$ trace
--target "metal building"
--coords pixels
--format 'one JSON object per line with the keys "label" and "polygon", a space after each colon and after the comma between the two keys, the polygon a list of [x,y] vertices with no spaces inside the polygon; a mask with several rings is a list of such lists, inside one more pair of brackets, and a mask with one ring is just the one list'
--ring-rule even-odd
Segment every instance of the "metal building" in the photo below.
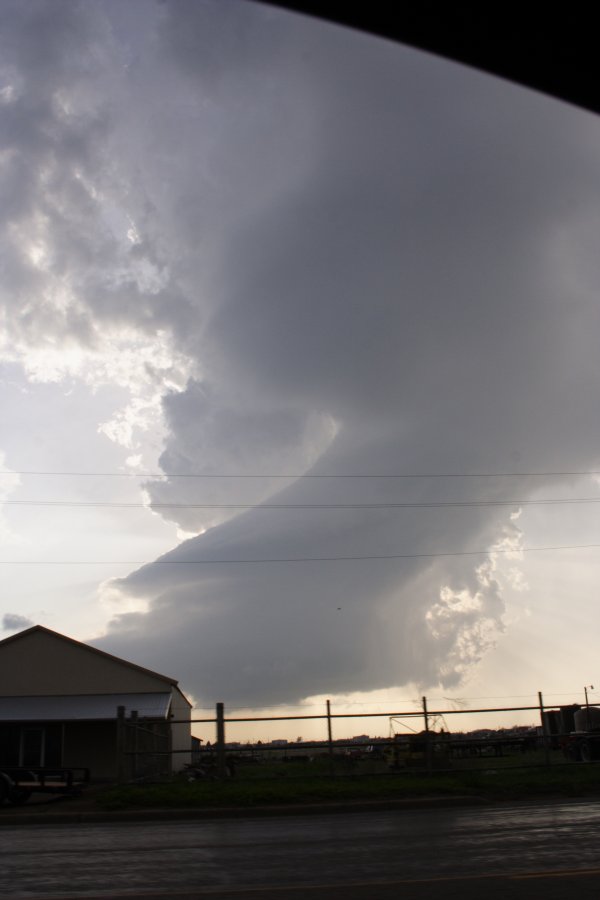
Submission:
{"label": "metal building", "polygon": [[109,780],[178,771],[191,761],[191,705],[174,680],[38,625],[0,641],[0,767],[89,767],[93,780]]}

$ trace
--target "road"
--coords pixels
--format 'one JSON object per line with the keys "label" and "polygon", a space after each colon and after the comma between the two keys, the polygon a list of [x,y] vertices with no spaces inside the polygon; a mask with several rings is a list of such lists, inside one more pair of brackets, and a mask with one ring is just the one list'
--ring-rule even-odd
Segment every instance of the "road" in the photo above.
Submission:
{"label": "road", "polygon": [[421,810],[405,810],[260,818],[74,825],[1,825],[0,830],[0,897],[70,898],[75,897],[167,897],[286,900],[384,899],[401,896],[404,900],[494,898],[569,898],[575,889],[598,895],[600,887],[600,804],[588,802]]}

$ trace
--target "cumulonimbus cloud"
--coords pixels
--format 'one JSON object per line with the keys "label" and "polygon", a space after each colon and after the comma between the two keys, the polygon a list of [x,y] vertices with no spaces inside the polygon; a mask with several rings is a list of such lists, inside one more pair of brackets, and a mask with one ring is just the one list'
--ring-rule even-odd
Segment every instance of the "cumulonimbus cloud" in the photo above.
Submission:
{"label": "cumulonimbus cloud", "polygon": [[[161,463],[165,477],[145,484],[152,506],[187,532],[204,532],[110,587],[113,595],[146,603],[147,611],[117,615],[99,646],[177,674],[197,696],[264,702],[414,682],[455,684],[484,653],[503,626],[502,572],[482,559],[453,555],[514,539],[509,506],[449,506],[453,501],[511,499],[506,480],[329,478],[322,476],[534,471],[593,468],[600,436],[596,379],[597,255],[589,236],[598,217],[591,186],[597,178],[598,125],[592,117],[480,74],[388,43],[245,3],[204,2],[95,7],[94,11],[66,3],[52,31],[55,48],[81,46],[79,55],[36,53],[23,22],[44,12],[40,4],[9,5],[12,33],[28,51],[29,73],[13,62],[13,90],[2,109],[15,152],[22,148],[37,179],[35,191],[15,191],[6,234],[40,230],[25,259],[12,240],[10,282],[32,313],[15,317],[13,344],[31,368],[47,331],[98,361],[85,377],[121,380],[167,429]],[[129,409],[104,431],[126,445],[137,419]],[[127,345],[144,363],[118,368],[119,349]],[[519,480],[519,497],[530,494],[534,482]],[[138,30],[131,9],[147,12]],[[93,78],[84,63],[93,44]]]}

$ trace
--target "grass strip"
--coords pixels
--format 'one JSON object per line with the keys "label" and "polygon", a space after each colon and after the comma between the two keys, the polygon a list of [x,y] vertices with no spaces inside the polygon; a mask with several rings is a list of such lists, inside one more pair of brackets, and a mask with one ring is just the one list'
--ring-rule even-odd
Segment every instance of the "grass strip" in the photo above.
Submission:
{"label": "grass strip", "polygon": [[221,781],[198,781],[190,783],[180,780],[159,784],[115,786],[97,793],[96,802],[99,808],[107,810],[215,808],[229,806],[250,808],[258,806],[384,800],[389,801],[423,797],[475,796],[487,799],[523,799],[553,795],[579,797],[600,795],[600,767],[593,765],[568,765],[540,768],[490,768],[479,771],[431,774],[417,773],[330,777],[309,775],[284,778],[272,777],[244,779],[243,775]]}

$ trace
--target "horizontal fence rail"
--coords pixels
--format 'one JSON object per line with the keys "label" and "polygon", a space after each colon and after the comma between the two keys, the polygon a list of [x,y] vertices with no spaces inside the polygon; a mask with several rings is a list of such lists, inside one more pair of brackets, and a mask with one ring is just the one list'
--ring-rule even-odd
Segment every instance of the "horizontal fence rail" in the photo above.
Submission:
{"label": "horizontal fence rail", "polygon": [[[600,718],[596,713],[600,704],[586,700],[586,704],[545,704],[542,693],[538,691],[538,702],[527,705],[448,709],[429,708],[426,696],[422,697],[420,709],[367,712],[333,712],[329,700],[323,713],[265,716],[226,716],[224,703],[217,703],[214,717],[169,719],[169,725],[212,725],[215,729],[214,743],[198,741],[194,748],[172,748],[169,730],[150,726],[134,710],[128,718],[121,707],[118,713],[120,767],[118,780],[141,780],[183,769],[189,780],[206,777],[220,779],[230,776],[241,767],[277,759],[286,763],[323,761],[321,774],[332,776],[351,774],[384,774],[391,771],[410,773],[427,772],[470,771],[469,765],[502,758],[513,768],[570,764],[574,761],[592,762],[600,758]],[[227,742],[227,727],[232,724],[323,720],[327,730],[322,739],[292,742]],[[435,731],[435,723],[452,716],[517,713],[536,712],[538,724],[507,729],[482,729],[472,732],[452,733],[445,727]],[[400,723],[410,730],[387,738],[333,739],[334,721],[353,719],[386,719],[391,723]],[[586,728],[578,731],[572,726],[574,712],[587,711]]]}

